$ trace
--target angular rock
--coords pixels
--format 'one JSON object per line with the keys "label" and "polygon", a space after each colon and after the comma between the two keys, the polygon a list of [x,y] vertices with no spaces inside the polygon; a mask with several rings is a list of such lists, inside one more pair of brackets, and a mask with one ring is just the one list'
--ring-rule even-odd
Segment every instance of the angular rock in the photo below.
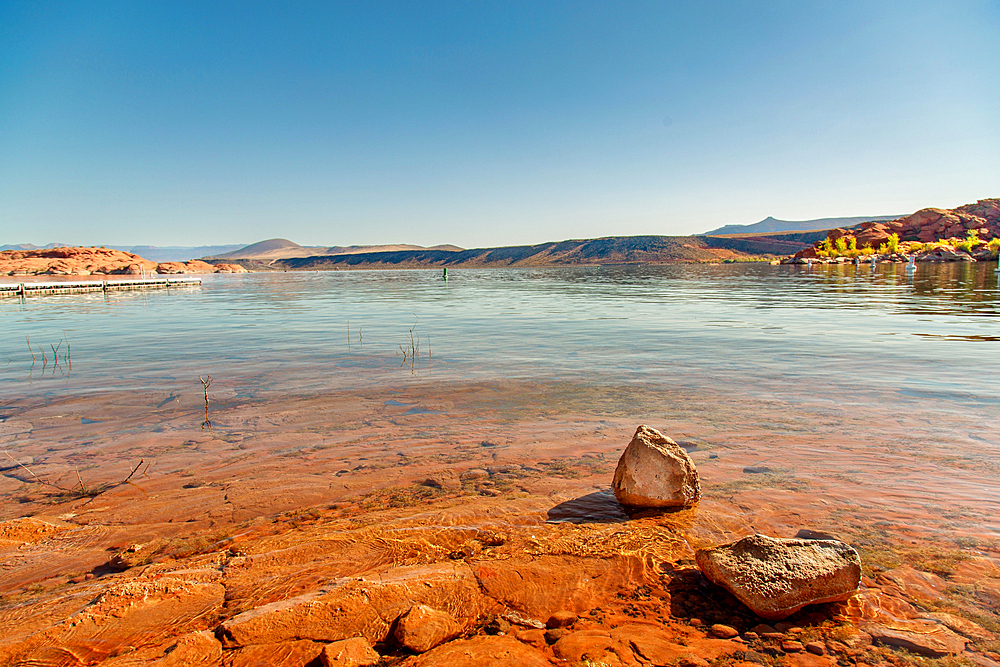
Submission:
{"label": "angular rock", "polygon": [[461,630],[460,624],[447,612],[439,611],[425,605],[415,605],[399,618],[394,631],[394,637],[400,645],[416,653],[424,653],[437,646],[457,636]]}
{"label": "angular rock", "polygon": [[325,667],[367,667],[378,663],[381,657],[368,643],[363,637],[355,637],[348,639],[334,642],[325,646],[320,656],[321,663]]}
{"label": "angular rock", "polygon": [[779,539],[757,534],[730,544],[696,551],[696,560],[699,567],[710,580],[728,590],[755,613],[768,620],[781,620],[810,604],[847,600],[858,590],[861,574],[861,563],[857,552],[847,544],[832,540]]}
{"label": "angular rock", "polygon": [[620,458],[614,476],[612,485],[616,497],[620,504],[636,507],[658,508],[691,506],[697,503],[701,496],[700,482],[694,463],[683,449],[675,442],[658,431],[641,424]]}

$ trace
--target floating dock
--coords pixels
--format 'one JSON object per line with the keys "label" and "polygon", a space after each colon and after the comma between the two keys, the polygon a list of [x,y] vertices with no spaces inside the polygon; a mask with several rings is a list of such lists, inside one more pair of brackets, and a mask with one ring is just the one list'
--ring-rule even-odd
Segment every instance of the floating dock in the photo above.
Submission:
{"label": "floating dock", "polygon": [[0,298],[7,297],[23,297],[41,295],[116,291],[125,290],[158,289],[177,287],[196,287],[201,286],[201,278],[164,278],[118,279],[99,281],[4,283],[0,283]]}

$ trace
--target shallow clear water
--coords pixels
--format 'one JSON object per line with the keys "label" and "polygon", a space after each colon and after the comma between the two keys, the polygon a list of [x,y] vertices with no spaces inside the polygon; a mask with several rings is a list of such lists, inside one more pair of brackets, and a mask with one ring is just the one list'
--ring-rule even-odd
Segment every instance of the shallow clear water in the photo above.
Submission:
{"label": "shallow clear water", "polygon": [[[346,444],[452,457],[457,438],[496,438],[511,445],[505,456],[537,456],[532,447],[552,447],[545,456],[574,458],[598,448],[611,458],[638,422],[663,428],[694,452],[717,517],[742,517],[749,504],[741,489],[757,488],[754,502],[773,503],[756,516],[818,503],[807,512],[832,521],[888,520],[933,534],[994,535],[999,528],[1000,334],[998,275],[993,264],[920,266],[912,276],[902,267],[718,265],[451,271],[446,283],[436,270],[207,275],[201,288],[0,299],[0,440],[19,455],[68,474],[80,453],[121,451],[107,469],[157,449],[161,468],[183,454],[187,428],[200,433],[201,376],[210,375],[216,436],[257,439],[256,462],[319,446],[339,457]],[[765,482],[743,470],[747,465],[774,469]],[[743,497],[723,512],[717,503]]]}
{"label": "shallow clear water", "polygon": [[[393,380],[441,381],[500,377],[599,383],[635,382],[708,388],[735,385],[742,391],[796,392],[806,383],[822,393],[850,388],[911,393],[931,392],[947,400],[1000,409],[998,294],[997,277],[991,264],[920,266],[912,277],[901,267],[784,267],[745,265],[667,266],[453,271],[446,283],[436,271],[378,271],[205,276],[202,288],[38,297],[0,302],[0,395],[138,388],[169,388],[206,374],[234,379],[243,377],[308,392],[332,385],[340,389]],[[72,371],[59,347],[60,366],[52,364],[52,348],[64,338],[71,344]],[[26,336],[33,342],[34,361],[29,353]]]}

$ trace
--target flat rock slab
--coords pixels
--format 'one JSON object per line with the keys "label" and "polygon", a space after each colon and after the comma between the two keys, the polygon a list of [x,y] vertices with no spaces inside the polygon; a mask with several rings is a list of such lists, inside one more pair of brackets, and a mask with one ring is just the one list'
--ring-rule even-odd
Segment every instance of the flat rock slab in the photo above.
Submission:
{"label": "flat rock slab", "polygon": [[318,659],[325,646],[321,643],[305,640],[297,640],[270,644],[263,644],[245,647],[232,651],[226,663],[232,667],[302,667]]}
{"label": "flat rock slab", "polygon": [[674,441],[657,430],[641,424],[620,458],[614,476],[612,485],[616,498],[622,505],[645,508],[663,508],[692,506],[700,500],[701,494],[700,482],[695,465],[686,452]]}
{"label": "flat rock slab", "polygon": [[323,589],[269,604],[244,612],[224,621],[220,626],[220,637],[226,648],[278,642],[301,638],[329,642],[359,636],[374,644],[385,640],[395,619],[416,604],[423,604],[449,613],[464,625],[483,615],[500,611],[496,602],[484,596],[468,565],[456,563],[393,568],[379,575],[377,580],[361,578],[344,578]]}
{"label": "flat rock slab", "polygon": [[551,667],[552,663],[540,651],[509,636],[477,636],[469,639],[452,641],[422,655],[410,662],[401,663],[407,667],[434,667],[444,665],[451,667],[480,667],[487,665],[494,667]]}
{"label": "flat rock slab", "polygon": [[773,538],[757,534],[730,544],[696,551],[696,560],[699,567],[710,580],[728,590],[757,615],[770,620],[781,620],[808,605],[847,600],[858,590],[861,574],[861,561],[856,551],[848,545],[835,540],[810,540]]}
{"label": "flat rock slab", "polygon": [[938,623],[927,621],[905,621],[899,620],[890,626],[878,623],[868,623],[863,626],[864,631],[870,635],[875,643],[902,648],[911,652],[930,657],[941,657],[964,652],[966,640],[943,625]]}

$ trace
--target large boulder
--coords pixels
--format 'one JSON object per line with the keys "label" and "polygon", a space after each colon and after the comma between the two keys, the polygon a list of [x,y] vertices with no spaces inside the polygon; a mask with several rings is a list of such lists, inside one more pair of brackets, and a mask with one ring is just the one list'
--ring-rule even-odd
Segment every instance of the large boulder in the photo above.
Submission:
{"label": "large boulder", "polygon": [[771,620],[781,620],[810,604],[844,601],[858,590],[861,574],[861,561],[856,551],[845,543],[834,540],[779,539],[757,534],[723,546],[697,550],[695,558],[700,569],[712,582],[725,588],[759,616]]}
{"label": "large boulder", "polygon": [[657,508],[692,506],[700,500],[701,492],[699,477],[693,461],[677,443],[657,430],[641,424],[620,458],[613,479],[613,491],[620,504],[636,507]]}

